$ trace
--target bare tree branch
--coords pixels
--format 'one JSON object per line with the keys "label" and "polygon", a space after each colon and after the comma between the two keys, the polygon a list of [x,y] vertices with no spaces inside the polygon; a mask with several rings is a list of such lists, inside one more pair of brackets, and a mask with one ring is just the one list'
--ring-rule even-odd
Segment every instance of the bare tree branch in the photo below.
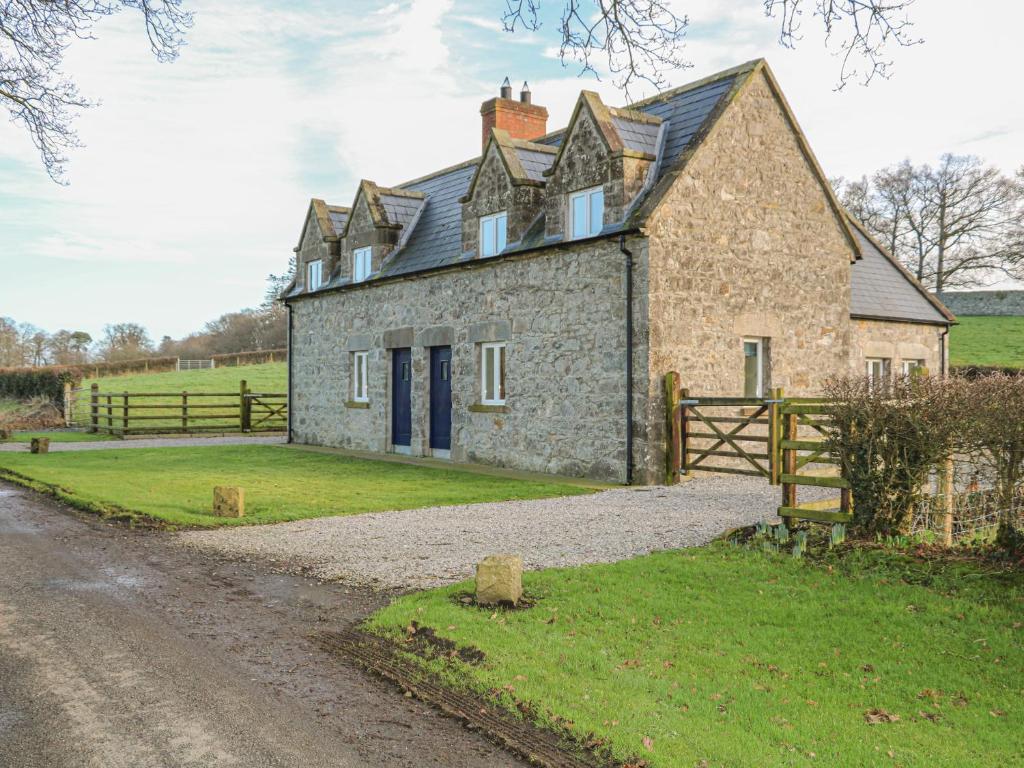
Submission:
{"label": "bare tree branch", "polygon": [[[892,43],[906,48],[924,41],[912,35],[912,24],[905,13],[915,0],[814,0],[815,6],[813,16],[820,19],[824,28],[827,46],[842,60],[837,89],[841,89],[852,79],[858,79],[866,86],[876,77],[889,78],[892,61],[886,54]],[[785,47],[794,48],[800,39],[804,0],[763,0],[766,16],[780,20],[779,43]]]}
{"label": "bare tree branch", "polygon": [[191,14],[181,8],[181,0],[0,0],[0,102],[7,110],[12,121],[27,130],[50,177],[59,183],[66,183],[65,167],[68,151],[81,145],[72,123],[77,112],[93,106],[94,102],[82,96],[73,82],[62,72],[65,50],[74,39],[92,39],[91,30],[97,21],[127,8],[141,12],[151,49],[158,60],[164,62],[175,60],[184,41],[183,36],[192,23]]}

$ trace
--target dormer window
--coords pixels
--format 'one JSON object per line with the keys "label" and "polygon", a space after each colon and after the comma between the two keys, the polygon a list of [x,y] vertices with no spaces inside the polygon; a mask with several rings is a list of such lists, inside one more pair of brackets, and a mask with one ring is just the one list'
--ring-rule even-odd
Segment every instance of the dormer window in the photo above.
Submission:
{"label": "dormer window", "polygon": [[364,281],[370,276],[371,268],[372,250],[370,246],[353,250],[353,282],[360,282]]}
{"label": "dormer window", "polygon": [[323,261],[319,259],[311,261],[307,264],[307,275],[306,273],[307,290],[312,291],[320,288],[323,283]]}
{"label": "dormer window", "polygon": [[598,235],[603,227],[604,211],[604,188],[599,186],[571,194],[570,199],[571,232],[573,240]]}
{"label": "dormer window", "polygon": [[501,212],[480,218],[480,256],[485,257],[493,256],[502,252],[507,244],[507,212]]}

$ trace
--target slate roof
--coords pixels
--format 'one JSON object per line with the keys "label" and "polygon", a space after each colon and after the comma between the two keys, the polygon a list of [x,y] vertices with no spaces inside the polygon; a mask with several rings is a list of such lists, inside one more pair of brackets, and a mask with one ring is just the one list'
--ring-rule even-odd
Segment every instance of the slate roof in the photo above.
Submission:
{"label": "slate roof", "polygon": [[407,226],[415,217],[424,200],[402,196],[386,194],[380,194],[380,201],[384,208],[389,223]]}
{"label": "slate roof", "polygon": [[521,163],[527,175],[531,180],[538,181],[544,181],[545,179],[543,172],[552,166],[554,161],[555,155],[549,152],[534,151],[523,147],[517,147],[516,152]]}
{"label": "slate roof", "polygon": [[652,155],[657,155],[657,140],[661,125],[647,122],[634,121],[618,116],[613,116],[612,121],[626,148]]}
{"label": "slate roof", "polygon": [[341,233],[344,229],[349,217],[349,209],[338,206],[328,205],[328,214],[336,235]]}
{"label": "slate roof", "polygon": [[905,271],[866,234],[861,224],[851,218],[851,222],[860,247],[861,258],[852,265],[851,292],[851,315],[855,317],[897,320],[936,324],[948,324],[955,321],[954,316]]}

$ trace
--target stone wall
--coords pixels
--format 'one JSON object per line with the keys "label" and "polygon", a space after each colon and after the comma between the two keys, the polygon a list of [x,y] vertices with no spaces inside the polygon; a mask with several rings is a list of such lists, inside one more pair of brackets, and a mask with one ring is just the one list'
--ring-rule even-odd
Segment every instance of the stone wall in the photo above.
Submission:
{"label": "stone wall", "polygon": [[462,207],[462,249],[464,253],[473,253],[479,255],[479,218],[503,211],[507,213],[507,243],[512,244],[522,239],[529,227],[543,208],[545,191],[542,187],[527,184],[513,185],[501,159],[497,145],[492,142],[476,178],[472,194]]}
{"label": "stone wall", "polygon": [[1024,290],[986,290],[980,291],[945,292],[940,295],[940,299],[955,315],[976,316],[1024,316]]}
{"label": "stone wall", "polygon": [[647,443],[654,453],[643,461],[648,467],[664,467],[664,406],[661,376],[675,369],[692,395],[743,396],[743,338],[768,338],[770,366],[765,387],[781,385],[790,396],[818,395],[827,377],[848,371],[850,342],[850,288],[852,248],[765,77],[759,73],[731,104],[651,216],[646,227],[650,237],[650,388]]}
{"label": "stone wall", "polygon": [[929,373],[938,374],[943,370],[941,355],[941,335],[945,328],[941,326],[896,322],[854,319],[852,323],[852,337],[850,367],[855,376],[866,374],[866,358],[882,358],[890,360],[893,374],[900,375],[904,361],[924,361]]}
{"label": "stone wall", "polygon": [[[412,279],[377,282],[294,301],[292,423],[295,442],[374,451],[390,451],[390,347],[413,347],[413,455],[429,455],[429,346],[452,344],[452,459],[623,482],[625,475],[625,342],[624,259],[614,239],[468,264]],[[480,399],[479,343],[507,340],[507,407],[488,412],[470,410]],[[351,353],[365,349],[369,352],[369,407],[351,407]],[[646,327],[638,312],[634,365],[642,378],[646,370]],[[644,296],[646,251],[642,238],[629,242],[637,263],[636,296]],[[646,409],[646,387],[637,386],[637,415]]]}
{"label": "stone wall", "polygon": [[332,255],[329,243],[325,242],[323,234],[319,226],[315,212],[311,206],[309,210],[301,241],[296,251],[296,285],[304,290],[306,281],[306,265],[312,261],[324,260],[323,277],[326,282],[332,261]]}

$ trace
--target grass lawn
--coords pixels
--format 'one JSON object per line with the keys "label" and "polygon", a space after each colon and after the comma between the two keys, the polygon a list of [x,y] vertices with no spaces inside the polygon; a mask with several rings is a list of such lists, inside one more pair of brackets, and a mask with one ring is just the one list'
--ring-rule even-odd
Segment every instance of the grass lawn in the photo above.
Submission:
{"label": "grass lawn", "polygon": [[[16,472],[15,480],[52,493],[75,506],[103,514],[139,514],[179,526],[208,526],[267,523],[316,517],[512,499],[542,498],[587,493],[588,489],[556,482],[532,482],[466,472],[360,459],[273,446],[248,445],[92,451],[35,456],[27,453],[0,453],[0,478]],[[246,517],[239,519],[218,518],[210,514],[214,485],[241,486],[245,491]]]}
{"label": "grass lawn", "polygon": [[[176,372],[140,373],[84,380],[81,386],[83,390],[76,401],[74,421],[79,425],[85,425],[90,417],[88,388],[96,382],[101,393],[175,393],[171,397],[139,399],[131,409],[129,416],[163,416],[167,419],[146,418],[133,423],[134,428],[157,429],[161,427],[177,429],[181,424],[180,410],[146,408],[147,405],[181,405],[182,399],[179,392],[223,394],[222,397],[191,398],[191,404],[203,406],[220,405],[224,408],[198,408],[192,413],[207,416],[226,416],[222,419],[209,418],[199,422],[203,426],[221,428],[225,431],[239,431],[239,396],[240,382],[244,379],[252,393],[284,394],[287,390],[287,363],[266,363],[257,365]],[[111,413],[116,417],[124,414],[118,406],[122,401],[115,397],[112,401]],[[105,400],[101,397],[100,424],[105,426]],[[116,419],[112,424],[118,428],[122,423]]]}
{"label": "grass lawn", "polygon": [[[468,584],[402,597],[370,620],[370,630],[399,638],[413,619],[463,646],[475,646],[487,655],[479,666],[453,661],[424,662],[456,686],[466,686],[484,694],[501,690],[504,703],[529,702],[541,723],[567,723],[576,737],[604,739],[618,759],[640,758],[652,767],[729,766],[1010,766],[1024,763],[1024,573],[1012,578],[986,575],[965,566],[918,565],[891,553],[857,551],[827,567],[717,544],[698,550],[659,553],[612,565],[550,570],[525,575],[524,586],[537,605],[526,611],[494,611],[463,605],[453,598],[472,587]],[[866,714],[874,710],[883,723],[869,724]]]}
{"label": "grass lawn", "polygon": [[950,337],[950,363],[955,366],[973,365],[1017,367],[1024,368],[1024,317],[994,317],[962,316],[958,318],[960,324],[952,327]]}

